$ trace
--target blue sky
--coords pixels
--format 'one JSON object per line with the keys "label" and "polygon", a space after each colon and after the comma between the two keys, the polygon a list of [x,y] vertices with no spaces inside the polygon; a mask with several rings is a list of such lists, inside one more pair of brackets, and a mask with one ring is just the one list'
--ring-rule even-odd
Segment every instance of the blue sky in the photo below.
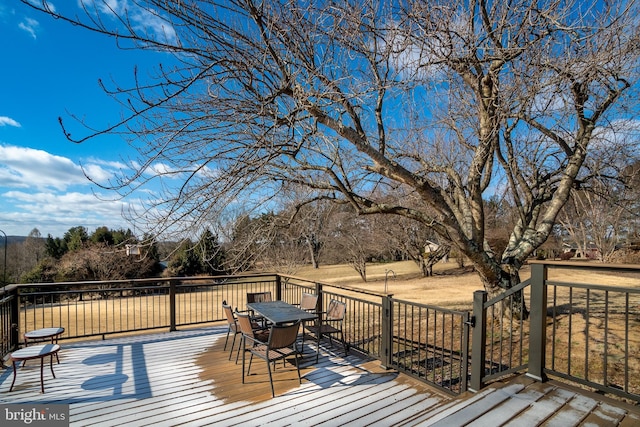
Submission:
{"label": "blue sky", "polygon": [[[3,41],[3,63],[0,69],[0,227],[7,235],[26,235],[36,227],[42,235],[62,236],[70,227],[85,226],[90,232],[99,226],[132,228],[140,236],[145,230],[135,230],[122,217],[122,211],[130,204],[137,205],[136,195],[122,200],[114,200],[116,195],[91,184],[84,175],[80,165],[91,171],[92,177],[105,181],[123,166],[122,157],[135,156],[124,141],[115,136],[107,136],[79,144],[70,143],[64,136],[57,119],[62,116],[66,124],[73,125],[72,113],[97,126],[115,121],[121,109],[98,85],[98,80],[123,82],[130,81],[136,64],[144,70],[162,61],[160,54],[118,49],[114,40],[65,23],[38,12],[15,0],[0,0],[0,36]],[[85,133],[76,124],[72,133],[79,137]]]}

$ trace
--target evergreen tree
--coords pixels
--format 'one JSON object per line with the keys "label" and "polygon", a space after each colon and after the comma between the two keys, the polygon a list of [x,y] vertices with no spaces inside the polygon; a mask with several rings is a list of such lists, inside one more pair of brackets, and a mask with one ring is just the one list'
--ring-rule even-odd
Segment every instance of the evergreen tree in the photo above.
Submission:
{"label": "evergreen tree", "polygon": [[66,241],[57,237],[55,238],[52,237],[51,234],[48,234],[45,244],[45,251],[46,255],[55,259],[60,259],[68,250]]}
{"label": "evergreen tree", "polygon": [[214,234],[207,228],[202,234],[196,248],[198,254],[200,259],[200,269],[202,274],[211,275],[225,274],[225,265],[226,257],[223,249],[219,242],[218,235]]}

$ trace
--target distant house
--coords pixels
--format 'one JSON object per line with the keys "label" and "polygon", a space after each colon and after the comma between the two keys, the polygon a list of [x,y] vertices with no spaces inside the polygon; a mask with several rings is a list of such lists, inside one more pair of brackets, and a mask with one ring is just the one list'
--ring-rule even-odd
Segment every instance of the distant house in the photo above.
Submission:
{"label": "distant house", "polygon": [[592,242],[589,242],[586,246],[586,250],[584,250],[574,243],[563,242],[563,253],[568,254],[573,253],[575,258],[600,259],[600,252],[596,245]]}
{"label": "distant house", "polygon": [[438,244],[427,240],[424,250],[425,253],[429,253],[437,251],[439,249],[440,245]]}
{"label": "distant house", "polygon": [[126,255],[129,256],[140,256],[141,254],[141,250],[139,245],[135,244],[127,244],[126,246],[125,244]]}
{"label": "distant house", "polygon": [[[431,241],[428,241],[427,239],[424,249],[425,256],[429,257],[433,253],[439,250],[441,246],[441,245]],[[442,257],[442,261],[447,264],[449,255],[448,250]]]}

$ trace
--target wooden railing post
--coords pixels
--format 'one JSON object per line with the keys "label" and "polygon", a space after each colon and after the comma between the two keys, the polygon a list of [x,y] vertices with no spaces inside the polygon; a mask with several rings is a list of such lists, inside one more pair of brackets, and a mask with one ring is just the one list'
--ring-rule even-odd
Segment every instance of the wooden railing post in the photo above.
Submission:
{"label": "wooden railing post", "polygon": [[469,388],[470,391],[476,392],[480,391],[483,386],[482,380],[485,375],[486,341],[486,332],[487,328],[486,313],[484,306],[487,300],[487,291],[474,291],[473,304],[473,314],[471,319],[472,333],[472,347],[471,370],[471,378]]}
{"label": "wooden railing post", "polygon": [[381,342],[380,355],[383,368],[388,369],[392,366],[393,342],[393,320],[392,299],[392,295],[384,295],[382,299]]}
{"label": "wooden railing post", "polygon": [[170,331],[176,331],[177,329],[176,324],[177,326],[176,317],[176,290],[177,280],[169,280],[169,304],[170,326]]}
{"label": "wooden railing post", "polygon": [[546,326],[547,304],[547,288],[546,284],[547,276],[547,266],[543,264],[531,264],[531,293],[530,326],[529,349],[528,371],[526,375],[538,381],[546,381],[547,379],[545,372],[546,354]]}

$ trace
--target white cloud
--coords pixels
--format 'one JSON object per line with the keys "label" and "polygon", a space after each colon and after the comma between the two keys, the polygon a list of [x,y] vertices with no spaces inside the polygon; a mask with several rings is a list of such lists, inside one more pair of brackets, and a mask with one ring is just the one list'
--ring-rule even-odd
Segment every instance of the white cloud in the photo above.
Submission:
{"label": "white cloud", "polygon": [[5,116],[0,116],[0,126],[6,126],[21,127],[21,124],[15,120],[9,117]]}
{"label": "white cloud", "polygon": [[110,171],[105,169],[99,165],[95,164],[87,164],[82,166],[83,172],[92,180],[97,183],[105,184],[113,177],[113,173]]}
{"label": "white cloud", "polygon": [[88,182],[80,167],[67,158],[51,154],[46,151],[23,147],[0,145],[0,179],[5,187],[9,186],[21,188],[55,189],[62,191],[73,185],[82,184],[86,185]]}
{"label": "white cloud", "polygon": [[94,10],[98,11],[102,14],[110,16],[118,21],[125,20],[129,23],[131,23],[134,30],[141,33],[162,43],[173,43],[177,40],[175,30],[169,20],[164,18],[151,8],[142,7],[138,4],[129,0],[79,0],[80,6],[89,11]]}
{"label": "white cloud", "polygon": [[174,174],[180,172],[176,170],[176,169],[165,163],[153,163],[147,170],[147,172],[153,175],[169,175]]}
{"label": "white cloud", "polygon": [[122,170],[126,169],[130,169],[130,167],[124,163],[119,161],[101,160],[103,159],[94,158],[90,158],[89,160],[92,164],[105,166],[106,167],[110,169]]}
{"label": "white cloud", "polygon": [[27,235],[33,228],[37,228],[45,236],[49,234],[60,237],[70,228],[78,226],[84,226],[90,231],[101,226],[106,226],[113,229],[130,227],[122,217],[122,211],[127,208],[128,204],[122,201],[103,201],[94,195],[75,192],[57,194],[49,192],[40,192],[32,193],[20,191],[11,191],[1,194],[2,199],[13,206],[9,212],[0,212],[0,227],[10,235]]}
{"label": "white cloud", "polygon": [[37,39],[37,31],[39,30],[40,26],[39,22],[36,20],[28,17],[18,24],[19,28],[27,32],[33,39]]}
{"label": "white cloud", "polygon": [[112,170],[123,170],[127,167],[119,162],[89,160],[81,167],[69,158],[52,154],[44,150],[8,145],[0,145],[0,223],[0,228],[10,235],[27,235],[33,228],[37,228],[45,236],[49,234],[60,237],[71,227],[83,226],[91,231],[100,226],[106,226],[112,229],[132,227],[123,217],[123,212],[129,211],[135,206],[140,206],[142,202],[131,197],[122,200],[116,193],[102,193],[85,177],[83,170],[97,182],[107,181],[113,177]]}
{"label": "white cloud", "polygon": [[11,199],[16,207],[37,212],[47,212],[47,216],[56,216],[63,215],[67,217],[83,218],[82,222],[86,221],[86,218],[93,218],[99,215],[105,216],[111,219],[115,216],[120,216],[123,206],[123,201],[106,201],[91,193],[72,192],[57,194],[49,192],[40,192],[32,193],[17,191],[10,191],[3,194],[3,198]]}

